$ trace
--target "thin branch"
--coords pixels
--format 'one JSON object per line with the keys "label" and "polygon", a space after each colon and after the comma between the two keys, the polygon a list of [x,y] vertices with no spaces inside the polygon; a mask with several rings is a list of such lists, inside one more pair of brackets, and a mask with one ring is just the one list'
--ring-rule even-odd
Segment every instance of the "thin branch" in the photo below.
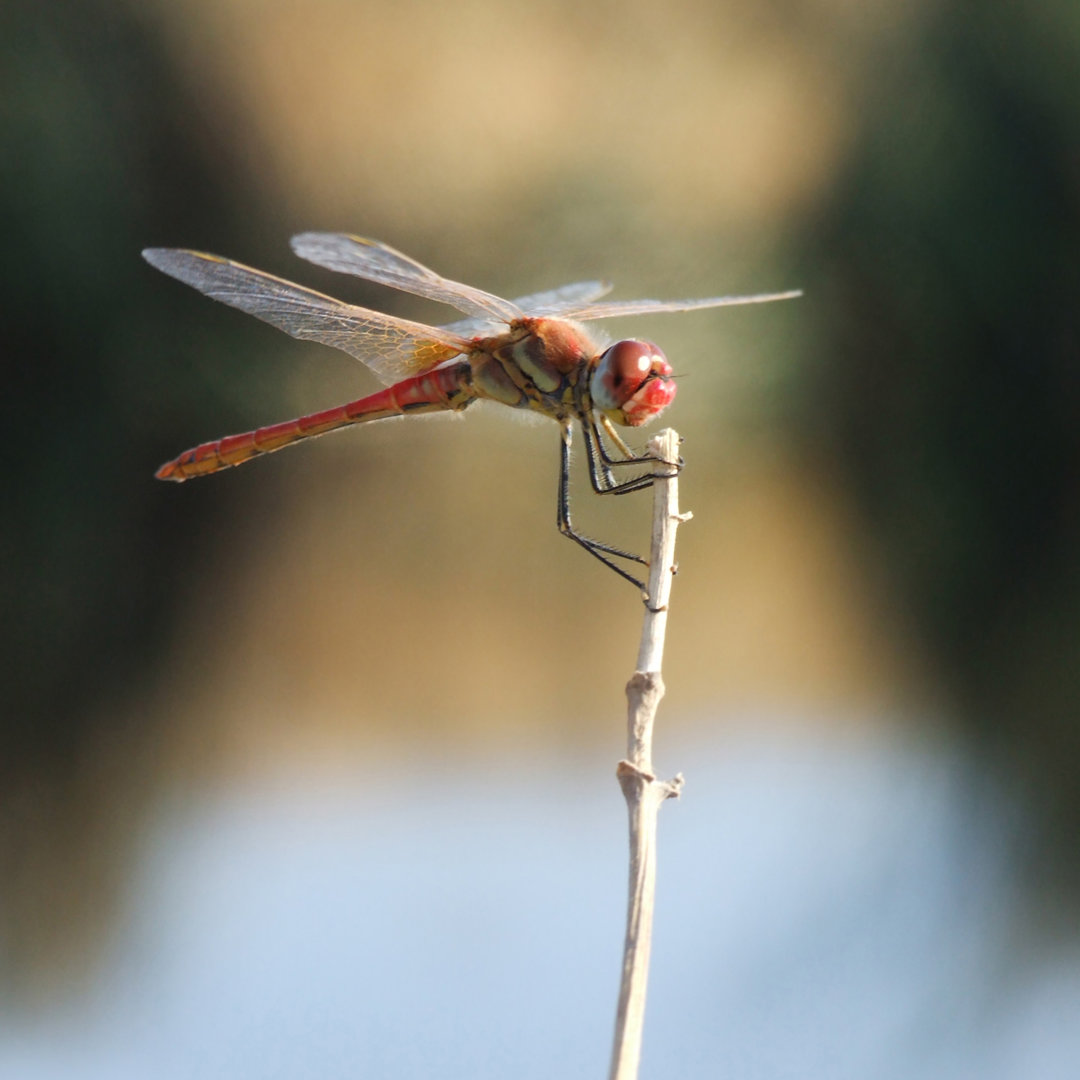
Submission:
{"label": "thin branch", "polygon": [[692,516],[678,512],[678,455],[680,439],[675,431],[666,429],[649,442],[649,453],[659,460],[654,481],[654,506],[648,594],[636,672],[627,683],[628,713],[628,758],[618,763],[617,774],[628,808],[630,840],[629,894],[625,945],[610,1080],[636,1080],[639,1069],[655,892],[657,815],[662,801],[679,795],[684,780],[680,774],[670,781],[657,781],[652,764],[652,738],[655,715],[664,691],[661,671],[670,593],[676,566],[674,556],[677,527]]}

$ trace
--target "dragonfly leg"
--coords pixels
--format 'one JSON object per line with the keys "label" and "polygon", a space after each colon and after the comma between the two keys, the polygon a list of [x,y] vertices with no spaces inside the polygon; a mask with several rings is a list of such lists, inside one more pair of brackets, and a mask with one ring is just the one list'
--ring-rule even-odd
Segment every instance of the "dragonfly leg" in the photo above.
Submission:
{"label": "dragonfly leg", "polygon": [[609,461],[598,432],[591,419],[582,422],[582,431],[586,447],[590,479],[593,489],[599,494],[609,493],[618,486],[610,469],[611,464],[622,463]]}
{"label": "dragonfly leg", "polygon": [[[606,415],[593,413],[589,418],[595,432],[603,461],[610,466],[614,465],[654,463],[657,459],[647,453],[639,455],[634,453],[626,444],[620,436],[611,421]],[[612,458],[608,453],[600,431],[601,427],[614,444],[620,453],[624,455],[622,459]],[[669,463],[681,471],[684,464],[683,458],[679,457],[676,462]]]}
{"label": "dragonfly leg", "polygon": [[[602,459],[609,465],[634,464],[644,464],[658,460],[648,453],[640,455],[635,454],[622,439],[608,417],[602,413],[591,413],[590,419],[599,444]],[[614,459],[608,454],[600,432],[601,427],[617,448],[625,456],[621,459]],[[670,464],[681,470],[685,463],[680,456],[677,461]]]}
{"label": "dragonfly leg", "polygon": [[609,556],[626,559],[647,566],[647,560],[637,555],[581,535],[574,530],[571,521],[569,499],[570,467],[570,455],[572,440],[572,424],[564,420],[561,424],[561,450],[557,524],[560,532],[577,543],[620,576],[644,591],[645,585],[613,561]]}
{"label": "dragonfly leg", "polygon": [[590,479],[594,490],[599,494],[624,494],[644,489],[652,483],[653,473],[646,473],[622,482],[616,482],[611,471],[611,466],[654,464],[656,459],[650,456],[636,456],[615,436],[620,447],[629,455],[625,458],[612,458],[607,452],[601,432],[594,416],[583,420],[582,428],[587,450]]}

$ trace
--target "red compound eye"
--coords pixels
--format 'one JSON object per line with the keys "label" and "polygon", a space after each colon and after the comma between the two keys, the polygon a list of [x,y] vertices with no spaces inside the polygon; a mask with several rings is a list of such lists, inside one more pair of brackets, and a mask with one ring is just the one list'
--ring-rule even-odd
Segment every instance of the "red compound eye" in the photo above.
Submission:
{"label": "red compound eye", "polygon": [[633,426],[640,425],[663,410],[675,396],[675,385],[671,378],[672,370],[661,350],[652,343],[636,340],[623,340],[614,344],[601,355],[590,382],[590,392],[595,406],[617,423]]}

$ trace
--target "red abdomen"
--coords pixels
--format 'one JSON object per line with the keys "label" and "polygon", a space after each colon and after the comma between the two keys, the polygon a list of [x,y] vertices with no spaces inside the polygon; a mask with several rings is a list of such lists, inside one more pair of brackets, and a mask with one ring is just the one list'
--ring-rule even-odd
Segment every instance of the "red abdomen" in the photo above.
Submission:
{"label": "red abdomen", "polygon": [[471,369],[467,361],[450,366],[438,368],[419,376],[405,380],[367,397],[327,410],[202,444],[186,451],[160,468],[155,474],[158,479],[182,481],[241,464],[257,456],[348,426],[404,414],[463,409],[476,398],[471,385]]}

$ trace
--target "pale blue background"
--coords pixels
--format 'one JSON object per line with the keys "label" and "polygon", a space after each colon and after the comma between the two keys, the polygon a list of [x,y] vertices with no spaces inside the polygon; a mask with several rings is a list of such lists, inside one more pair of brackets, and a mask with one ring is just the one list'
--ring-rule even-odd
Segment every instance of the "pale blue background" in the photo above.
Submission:
{"label": "pale blue background", "polygon": [[[425,773],[311,771],[171,808],[147,833],[127,918],[92,992],[0,1034],[0,1073],[6,1080],[283,1077],[600,1077],[606,1073],[620,955],[626,869],[624,808],[608,760],[598,757],[576,763],[509,758],[475,767],[449,761]],[[644,1077],[972,1078],[1029,1080],[1080,1076],[1080,954],[1056,948],[1013,881],[1025,831],[1002,792],[940,744],[866,735],[801,736],[745,735],[674,745],[659,760],[688,774],[685,797],[661,812],[659,902],[643,1066]]]}

